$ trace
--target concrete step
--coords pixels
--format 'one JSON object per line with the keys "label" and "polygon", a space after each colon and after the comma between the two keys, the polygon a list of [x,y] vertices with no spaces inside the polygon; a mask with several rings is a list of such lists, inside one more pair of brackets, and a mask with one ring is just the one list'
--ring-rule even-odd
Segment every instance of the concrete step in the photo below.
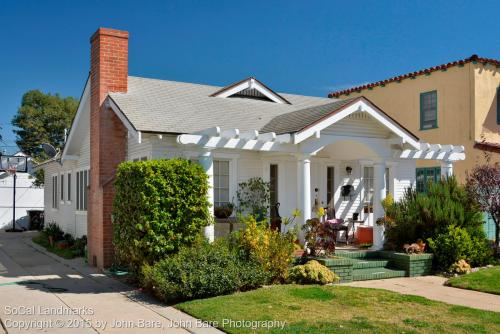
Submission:
{"label": "concrete step", "polygon": [[370,280],[391,278],[398,277],[404,277],[406,274],[404,270],[398,270],[386,268],[368,268],[364,269],[353,269],[353,280],[356,281]]}
{"label": "concrete step", "polygon": [[353,269],[357,269],[376,268],[380,268],[382,269],[388,266],[389,260],[379,258],[375,258],[371,259],[371,258],[364,259],[360,258],[362,259],[352,259],[354,263],[353,264]]}

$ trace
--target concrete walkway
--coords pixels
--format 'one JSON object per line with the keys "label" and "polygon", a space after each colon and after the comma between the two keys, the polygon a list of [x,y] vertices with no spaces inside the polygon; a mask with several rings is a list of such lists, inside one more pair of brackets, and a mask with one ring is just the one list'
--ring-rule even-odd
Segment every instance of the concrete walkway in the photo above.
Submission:
{"label": "concrete walkway", "polygon": [[36,333],[40,332],[59,333],[192,333],[222,333],[175,309],[164,305],[135,289],[100,273],[84,263],[82,259],[65,260],[45,251],[42,247],[32,243],[33,232],[12,233],[0,232],[0,333]]}
{"label": "concrete walkway", "polygon": [[474,291],[444,286],[446,278],[435,276],[424,276],[422,277],[408,277],[366,281],[360,281],[344,284],[349,286],[358,287],[375,288],[388,290],[401,293],[421,296],[429,299],[448,303],[458,305],[485,310],[500,312],[500,296]]}

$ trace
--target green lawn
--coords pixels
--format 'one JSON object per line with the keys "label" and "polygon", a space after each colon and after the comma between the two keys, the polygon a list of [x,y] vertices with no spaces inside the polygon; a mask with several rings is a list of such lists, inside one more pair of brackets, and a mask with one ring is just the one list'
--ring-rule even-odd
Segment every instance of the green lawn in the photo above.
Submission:
{"label": "green lawn", "polygon": [[48,251],[53,253],[63,258],[68,259],[72,259],[78,256],[73,249],[70,248],[60,249],[56,247],[51,246],[47,237],[43,233],[39,233],[38,235],[32,238],[32,241],[42,246]]}
{"label": "green lawn", "polygon": [[[484,311],[432,301],[422,297],[400,294],[382,290],[347,287],[343,286],[323,286],[277,285],[248,292],[180,303],[175,306],[181,310],[201,319],[214,322],[221,329],[229,333],[386,333],[500,333],[500,313]],[[238,328],[238,323],[229,324],[229,320],[263,321],[252,323],[256,325],[272,324],[264,321],[286,321],[285,328]]]}
{"label": "green lawn", "polygon": [[483,269],[473,273],[457,277],[452,278],[447,281],[447,285],[459,288],[467,289],[490,293],[500,295],[500,266],[496,266],[491,268]]}

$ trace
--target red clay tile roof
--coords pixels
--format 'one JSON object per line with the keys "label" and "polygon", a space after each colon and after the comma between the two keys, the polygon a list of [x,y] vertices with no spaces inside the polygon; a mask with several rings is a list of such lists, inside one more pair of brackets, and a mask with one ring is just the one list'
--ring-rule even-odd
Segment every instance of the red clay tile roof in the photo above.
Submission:
{"label": "red clay tile roof", "polygon": [[479,62],[485,64],[491,64],[500,67],[500,60],[493,59],[487,58],[483,58],[476,55],[472,55],[471,57],[461,60],[455,61],[449,63],[436,66],[405,74],[393,77],[385,80],[346,89],[329,93],[327,97],[333,98],[337,98],[342,95],[348,94],[354,92],[360,92],[361,90],[383,85],[393,82],[398,81],[409,78],[413,78],[419,75],[428,74],[432,72],[440,70],[444,70],[451,67],[465,64],[471,62]]}

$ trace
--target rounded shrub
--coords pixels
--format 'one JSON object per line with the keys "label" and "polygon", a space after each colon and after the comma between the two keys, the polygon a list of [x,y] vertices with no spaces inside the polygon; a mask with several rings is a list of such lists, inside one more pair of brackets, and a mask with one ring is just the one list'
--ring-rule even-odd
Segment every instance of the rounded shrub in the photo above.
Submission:
{"label": "rounded shrub", "polygon": [[258,263],[242,258],[235,249],[231,248],[226,240],[220,239],[212,244],[202,241],[197,242],[189,247],[182,247],[178,253],[169,256],[153,265],[144,265],[142,269],[141,282],[144,287],[155,294],[159,298],[167,302],[173,302],[228,294],[237,291],[243,291],[253,289],[261,286],[268,280],[268,275]]}
{"label": "rounded shrub", "polygon": [[339,281],[339,277],[336,275],[325,266],[314,260],[312,260],[303,265],[298,265],[291,268],[289,272],[288,279],[291,283],[308,284],[325,284],[337,282]]}
{"label": "rounded shrub", "polygon": [[428,241],[429,246],[434,255],[435,266],[440,269],[450,271],[452,265],[460,260],[464,260],[474,266],[481,265],[487,263],[491,255],[491,250],[484,235],[479,234],[471,236],[465,228],[450,225],[444,232],[439,234],[434,238],[429,238]]}
{"label": "rounded shrub", "polygon": [[208,188],[207,175],[199,165],[184,159],[170,159],[135,162],[125,162],[119,165],[116,176],[115,184],[116,192],[113,209],[113,219],[115,255],[119,263],[130,265],[132,270],[138,270],[145,263],[153,263],[178,250],[181,246],[191,244],[200,234],[203,226],[208,225],[209,217],[207,194]]}

